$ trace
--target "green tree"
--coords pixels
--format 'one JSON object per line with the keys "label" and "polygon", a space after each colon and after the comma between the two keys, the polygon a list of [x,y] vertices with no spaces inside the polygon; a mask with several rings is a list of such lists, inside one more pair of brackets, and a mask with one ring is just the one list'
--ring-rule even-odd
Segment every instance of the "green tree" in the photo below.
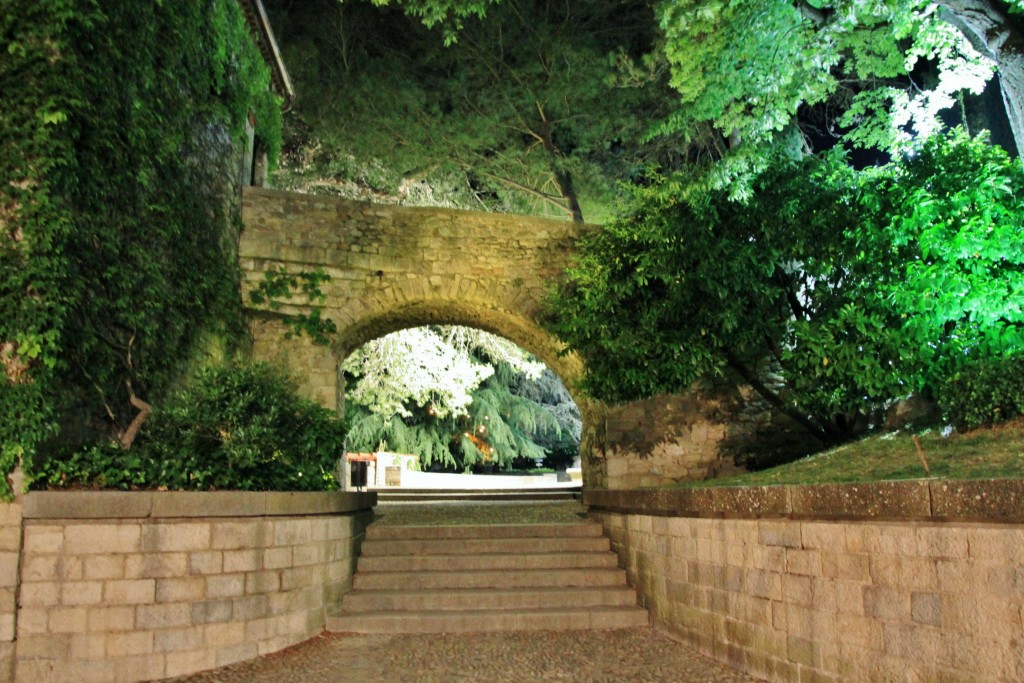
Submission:
{"label": "green tree", "polygon": [[[575,220],[600,218],[607,213],[616,180],[626,178],[639,164],[676,154],[665,141],[643,143],[648,119],[668,112],[673,99],[663,74],[632,63],[651,49],[657,31],[651,8],[644,2],[612,3],[588,0],[559,3],[507,0],[488,7],[485,20],[471,12],[462,18],[456,42],[446,46],[440,35],[399,11],[324,0],[289,9],[282,19],[282,39],[301,90],[296,109],[335,163],[395,194],[426,180],[445,189],[445,194],[468,197],[465,207],[560,215]],[[417,14],[428,3],[415,4]]]}
{"label": "green tree", "polygon": [[256,112],[261,135],[271,144],[280,139],[280,104],[269,91],[270,78],[237,2],[131,4],[114,0],[13,0],[0,15],[0,84],[5,100],[0,117],[0,324],[0,440],[4,474],[21,458],[30,473],[38,447],[64,424],[66,440],[85,442],[114,438],[128,446],[152,403],[168,392],[205,333],[238,331],[240,316],[232,217],[224,190],[233,173],[233,144],[240,139],[250,109]]}
{"label": "green tree", "polygon": [[749,383],[768,400],[825,441],[841,440],[865,426],[871,412],[912,391],[931,388],[968,359],[1009,352],[1024,345],[1019,301],[1024,251],[1018,236],[1024,207],[1019,201],[1024,169],[986,141],[956,133],[931,139],[916,151],[881,168],[854,172],[839,155],[777,163],[757,181],[749,203],[732,202],[724,189],[693,203],[681,202],[671,179],[656,179],[635,191],[633,202],[623,216],[584,242],[581,259],[551,302],[557,313],[556,332],[587,359],[588,385],[598,397],[625,399],[687,389],[695,382],[730,374]]}
{"label": "green tree", "polygon": [[562,408],[563,419],[555,416],[549,377],[537,388],[546,368],[511,342],[484,332],[462,327],[422,327],[396,332],[368,343],[347,359],[342,367],[347,372],[346,417],[350,425],[349,450],[375,450],[384,443],[388,449],[417,454],[426,467],[436,462],[448,466],[468,467],[480,461],[506,466],[517,457],[540,458],[546,452],[536,441],[560,436],[563,422],[568,425],[568,436],[573,433],[572,416]]}
{"label": "green tree", "polygon": [[[814,107],[825,113],[821,124],[832,134],[843,135],[848,143],[891,151],[906,147],[913,135],[927,137],[937,129],[939,112],[953,108],[964,89],[978,94],[996,68],[1015,139],[1024,139],[1017,121],[1023,102],[1024,66],[1017,0],[954,0],[932,4],[923,0],[774,0],[757,3],[708,3],[697,0],[666,0],[653,7],[658,33],[645,52],[603,47],[617,64],[617,79],[650,85],[649,74],[667,72],[679,98],[668,114],[654,107],[645,111],[650,141],[666,135],[686,140],[675,160],[712,162],[708,173],[693,189],[734,185],[734,194],[745,194],[751,178],[769,163],[764,148],[775,143],[792,144],[797,125],[807,125]],[[452,33],[464,14],[487,15],[487,23],[506,26],[500,4],[395,1],[427,25],[443,25],[450,40],[461,39],[461,33]]]}
{"label": "green tree", "polygon": [[[809,123],[812,109],[826,112],[818,125],[850,145],[896,153],[908,147],[914,136],[927,137],[942,127],[938,114],[953,107],[964,90],[979,94],[992,73],[991,66],[932,4],[915,0],[884,2],[869,0],[800,1],[778,0],[762,3],[702,3],[695,0],[675,0],[661,4],[660,23],[665,34],[664,53],[672,71],[672,84],[680,92],[680,107],[657,128],[661,131],[692,131],[709,124],[728,145],[692,190],[733,186],[734,195],[745,196],[751,179],[771,162],[765,147],[800,143],[796,126]],[[928,84],[914,71],[930,65],[935,75]]]}

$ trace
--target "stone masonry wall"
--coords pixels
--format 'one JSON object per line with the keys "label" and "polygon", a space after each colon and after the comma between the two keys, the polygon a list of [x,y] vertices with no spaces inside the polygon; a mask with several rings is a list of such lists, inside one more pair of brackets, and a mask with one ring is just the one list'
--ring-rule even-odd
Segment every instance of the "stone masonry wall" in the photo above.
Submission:
{"label": "stone masonry wall", "polygon": [[[326,299],[322,315],[334,321],[339,331],[333,348],[312,345],[306,337],[286,339],[281,315],[308,310],[298,297],[276,312],[250,311],[254,357],[279,362],[292,369],[306,395],[331,408],[340,406],[337,366],[346,355],[368,341],[398,329],[435,323],[468,325],[502,335],[537,355],[571,388],[583,373],[579,358],[559,355],[561,344],[540,326],[541,303],[551,284],[569,262],[576,238],[587,228],[568,222],[513,215],[385,205],[248,187],[244,192],[240,262],[247,286],[252,287],[269,270],[322,270],[332,278],[323,288]],[[731,466],[731,458],[721,459],[719,445],[737,430],[724,411],[724,400],[694,395],[683,397],[664,396],[609,409],[597,402],[577,399],[585,423],[581,451],[585,485],[599,488],[651,485],[703,477]]]}
{"label": "stone masonry wall", "polygon": [[[559,356],[560,344],[538,324],[540,307],[548,287],[568,263],[580,226],[572,223],[531,217],[433,208],[375,205],[365,202],[247,187],[243,196],[243,229],[240,246],[240,264],[248,286],[261,279],[265,271],[283,268],[289,271],[322,270],[332,279],[321,288],[326,297],[322,314],[334,321],[339,331],[334,353],[341,358],[368,341],[404,327],[437,323],[464,324],[500,334],[539,356],[568,383],[579,375],[578,360]],[[256,355],[271,356],[287,353],[291,345],[273,330],[262,331],[261,317],[254,316]],[[285,314],[307,310],[299,298],[279,311]],[[319,395],[334,395],[333,386],[319,390]]]}
{"label": "stone masonry wall", "polygon": [[608,408],[604,423],[604,473],[599,488],[624,489],[665,485],[688,480],[701,480],[735,471],[732,454],[722,446],[746,425],[740,422],[740,400],[738,392],[710,395],[694,391],[687,395],[665,395]]}
{"label": "stone masonry wall", "polygon": [[[1020,524],[908,521],[817,521],[809,519],[723,519],[591,511],[603,523],[622,564],[657,626],[670,630],[712,657],[770,681],[860,681],[963,682],[1024,680],[1024,528]],[[998,501],[981,487],[970,495]]]}
{"label": "stone masonry wall", "polygon": [[[14,503],[0,503],[0,682],[12,680],[14,667],[14,646],[16,623],[16,595],[18,583],[22,530],[22,500],[20,496]],[[20,489],[21,481],[19,476],[15,484],[15,491]]]}
{"label": "stone masonry wall", "polygon": [[[69,496],[90,494],[33,494],[26,499],[48,495],[49,512],[35,517],[39,504],[26,511],[18,613],[14,681],[137,681],[170,677],[238,662],[282,649],[321,633],[326,623],[325,609],[333,608],[349,585],[367,517],[355,512],[343,513],[322,493],[307,514],[290,513],[304,494],[98,494],[77,506]],[[102,496],[161,496],[144,511],[136,509],[140,498],[102,501]],[[202,505],[196,496],[213,496],[213,507]],[[115,506],[106,517],[96,509]]]}

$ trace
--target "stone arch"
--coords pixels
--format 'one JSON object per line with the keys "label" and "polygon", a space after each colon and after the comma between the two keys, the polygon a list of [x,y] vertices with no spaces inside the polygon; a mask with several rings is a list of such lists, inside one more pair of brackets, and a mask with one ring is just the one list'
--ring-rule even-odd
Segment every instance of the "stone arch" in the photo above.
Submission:
{"label": "stone arch", "polygon": [[560,343],[541,326],[542,305],[551,284],[569,263],[581,232],[595,228],[562,221],[515,215],[387,205],[252,187],[244,188],[239,256],[244,289],[255,285],[269,270],[322,271],[331,278],[325,285],[321,314],[335,322],[339,333],[333,347],[313,346],[306,337],[286,339],[282,316],[310,311],[309,302],[296,298],[276,312],[250,310],[254,358],[278,360],[298,374],[303,393],[331,408],[339,407],[338,365],[344,356],[371,339],[405,327],[436,323],[467,325],[501,335],[538,356],[564,381],[578,404],[585,424],[581,449],[585,485],[600,488],[656,485],[705,476],[725,464],[718,447],[737,430],[734,401],[697,395],[667,396],[611,408],[582,396],[574,388],[584,369],[578,357],[559,355]]}
{"label": "stone arch", "polygon": [[486,308],[478,305],[470,306],[458,301],[438,299],[430,301],[416,301],[378,311],[348,325],[340,331],[332,348],[339,363],[352,352],[369,341],[398,330],[425,325],[460,325],[483,330],[510,340],[540,358],[566,385],[575,400],[577,396],[573,386],[582,375],[582,364],[576,355],[560,355],[560,344],[555,337],[532,321],[500,308]]}
{"label": "stone arch", "polygon": [[[430,300],[412,301],[403,305],[384,309],[348,324],[339,334],[332,349],[337,369],[348,355],[369,341],[399,330],[426,325],[459,325],[483,330],[507,339],[536,356],[562,381],[580,411],[583,423],[580,447],[581,456],[593,452],[599,440],[599,427],[603,423],[604,405],[586,397],[576,389],[584,369],[580,360],[576,355],[560,353],[562,344],[552,335],[536,323],[498,306],[469,305],[449,299],[437,298]],[[337,384],[337,406],[344,406],[343,383],[339,378]],[[594,458],[580,457],[583,462],[592,462]],[[584,464],[585,477],[591,468]]]}

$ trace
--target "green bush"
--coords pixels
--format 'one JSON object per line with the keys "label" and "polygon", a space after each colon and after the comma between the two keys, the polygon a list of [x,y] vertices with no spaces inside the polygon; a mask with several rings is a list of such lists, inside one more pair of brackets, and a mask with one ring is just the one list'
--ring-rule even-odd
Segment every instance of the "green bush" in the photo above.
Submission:
{"label": "green bush", "polygon": [[52,458],[36,478],[32,488],[67,487],[133,489],[212,490],[328,490],[336,488],[335,465],[342,452],[345,433],[341,421],[329,410],[297,396],[291,383],[282,371],[262,363],[242,366],[212,368],[201,372],[188,388],[173,396],[165,408],[153,412],[129,451],[114,445],[90,447],[64,458]]}
{"label": "green bush", "polygon": [[1024,414],[1024,353],[1018,353],[1010,356],[984,359],[966,365],[943,382],[940,387],[938,401],[945,417],[959,430],[970,429],[1009,420]]}

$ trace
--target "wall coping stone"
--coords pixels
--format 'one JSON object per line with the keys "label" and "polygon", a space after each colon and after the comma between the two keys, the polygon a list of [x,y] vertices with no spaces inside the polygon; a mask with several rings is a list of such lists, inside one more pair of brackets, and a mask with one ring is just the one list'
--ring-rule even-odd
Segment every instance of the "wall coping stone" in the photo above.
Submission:
{"label": "wall coping stone", "polygon": [[253,492],[231,491],[202,492],[180,491],[34,491],[25,495],[23,513],[24,519],[125,519],[292,516],[354,513],[371,509],[377,504],[377,493],[370,492],[331,491],[327,492]]}
{"label": "wall coping stone", "polygon": [[[316,207],[339,206],[351,206],[363,211],[382,212],[392,215],[405,215],[434,217],[438,216],[456,220],[460,218],[483,220],[490,224],[517,226],[525,222],[536,225],[549,225],[560,231],[565,231],[568,225],[573,230],[579,230],[580,226],[555,218],[509,213],[499,213],[477,210],[458,209],[443,207],[384,204],[338,196],[300,193],[291,190],[254,186],[244,186],[242,190],[243,202],[253,203],[261,196],[294,203],[302,203]],[[599,227],[592,224],[583,224],[593,228]]]}
{"label": "wall coping stone", "polygon": [[660,516],[745,519],[778,518],[828,520],[913,521],[945,521],[1001,523],[1024,523],[1024,479],[950,480],[927,479],[834,484],[627,490],[623,489],[584,490],[584,502],[593,511]]}

